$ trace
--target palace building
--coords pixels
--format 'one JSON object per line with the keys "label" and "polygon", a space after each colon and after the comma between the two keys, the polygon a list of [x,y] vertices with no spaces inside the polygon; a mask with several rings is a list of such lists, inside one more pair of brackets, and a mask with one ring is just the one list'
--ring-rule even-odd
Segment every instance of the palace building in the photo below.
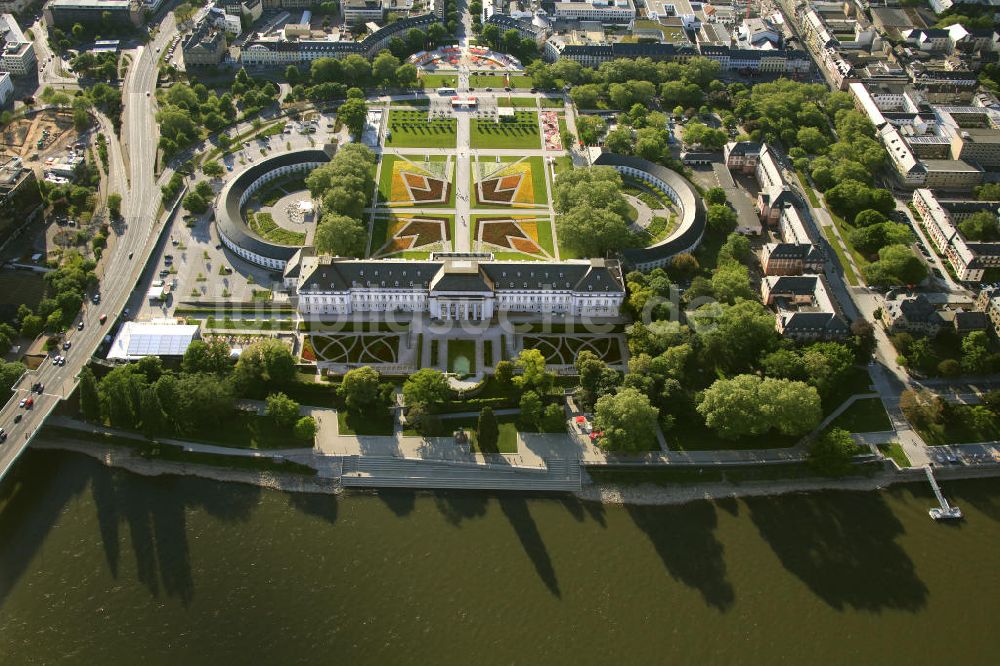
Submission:
{"label": "palace building", "polygon": [[553,314],[578,317],[618,317],[625,295],[625,286],[618,262],[601,259],[579,260],[549,263],[525,262],[496,262],[489,253],[435,253],[429,261],[392,260],[359,260],[320,256],[307,256],[303,253],[288,265],[285,275],[286,282],[295,281],[298,298],[298,310],[305,316],[332,318],[363,312],[395,312],[428,313],[433,319],[484,321],[502,313]]}

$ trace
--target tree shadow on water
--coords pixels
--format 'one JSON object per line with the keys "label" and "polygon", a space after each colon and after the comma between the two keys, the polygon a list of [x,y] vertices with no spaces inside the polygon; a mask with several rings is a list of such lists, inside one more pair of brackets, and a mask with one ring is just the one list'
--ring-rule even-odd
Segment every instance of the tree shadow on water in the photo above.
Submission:
{"label": "tree shadow on water", "polygon": [[785,568],[803,581],[819,597],[836,610],[853,609],[872,611],[891,609],[915,612],[925,606],[928,594],[925,584],[918,578],[912,561],[896,540],[905,530],[880,493],[827,492],[798,496],[750,498],[746,500],[750,516],[762,537],[767,541]]}
{"label": "tree shadow on water", "polygon": [[86,476],[78,473],[72,465],[60,464],[67,460],[53,452],[28,450],[21,457],[0,484],[0,608],[30,564],[49,533],[59,520],[64,509],[71,499],[86,490]]}
{"label": "tree shadow on water", "polygon": [[380,490],[377,496],[397,517],[404,517],[410,514],[415,507],[416,492],[411,490],[400,489],[398,490]]}
{"label": "tree shadow on water", "polygon": [[559,498],[560,503],[571,515],[577,522],[582,522],[588,516],[602,527],[607,527],[604,504],[597,502],[582,501],[570,495]]}
{"label": "tree shadow on water", "polygon": [[187,513],[191,510],[202,510],[213,517],[226,522],[242,522],[249,519],[258,503],[261,489],[255,486],[216,483],[200,479],[171,476],[148,478],[97,466],[92,470],[91,483],[104,550],[112,575],[118,576],[121,523],[126,525],[136,565],[137,578],[155,598],[162,594],[179,599],[186,606],[193,600],[194,591],[187,528]]}
{"label": "tree shadow on water", "polygon": [[714,506],[707,502],[697,502],[679,506],[649,506],[627,505],[627,511],[637,526],[646,533],[668,572],[673,578],[699,591],[708,605],[725,612],[733,605],[735,598],[734,590],[727,577],[723,547],[713,534],[718,524]]}
{"label": "tree shadow on water", "polygon": [[321,518],[332,525],[336,522],[338,515],[338,498],[334,495],[299,493],[290,493],[288,496],[289,504],[294,508],[307,514]]}
{"label": "tree shadow on water", "polygon": [[490,494],[477,491],[437,491],[433,493],[435,506],[447,521],[454,526],[459,526],[463,521],[478,518],[485,516],[488,503],[490,499]]}
{"label": "tree shadow on water", "polygon": [[528,509],[526,498],[522,495],[510,494],[499,495],[499,501],[502,511],[514,529],[525,551],[535,568],[539,576],[554,596],[561,597],[561,592],[550,556],[538,530],[537,526]]}

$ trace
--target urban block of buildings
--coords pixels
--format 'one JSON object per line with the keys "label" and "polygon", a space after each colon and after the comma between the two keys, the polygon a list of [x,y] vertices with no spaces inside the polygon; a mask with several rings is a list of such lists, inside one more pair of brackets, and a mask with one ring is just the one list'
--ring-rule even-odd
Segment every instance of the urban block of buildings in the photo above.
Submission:
{"label": "urban block of buildings", "polygon": [[985,211],[991,213],[1000,221],[1000,201],[977,201],[940,199],[929,189],[920,188],[914,191],[912,202],[930,239],[940,254],[945,257],[958,279],[963,281],[978,282],[982,280],[986,269],[1000,267],[1000,242],[988,242],[965,239],[958,225],[973,214]]}

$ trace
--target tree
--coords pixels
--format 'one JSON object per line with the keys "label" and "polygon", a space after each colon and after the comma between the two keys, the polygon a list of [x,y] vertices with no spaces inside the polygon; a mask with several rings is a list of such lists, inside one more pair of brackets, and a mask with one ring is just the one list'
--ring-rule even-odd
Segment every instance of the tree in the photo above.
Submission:
{"label": "tree", "polygon": [[376,82],[385,86],[390,85],[395,82],[395,74],[397,69],[400,65],[399,59],[387,51],[383,51],[374,58],[372,65],[372,75]]}
{"label": "tree", "polygon": [[523,349],[520,353],[516,362],[516,367],[521,371],[520,375],[514,378],[515,385],[523,391],[533,390],[544,394],[550,389],[554,381],[554,374],[545,371],[545,358],[538,349]]}
{"label": "tree", "polygon": [[[18,379],[26,371],[26,367],[20,362],[6,362],[0,358],[0,402],[5,403],[10,397],[12,393],[11,388]],[[98,421],[100,417],[98,404],[97,415]]]}
{"label": "tree", "polygon": [[[404,63],[397,68],[395,72],[395,77],[397,84],[401,87],[406,88],[413,87],[416,83],[418,79],[418,73],[415,65],[408,63]],[[439,24],[432,24],[432,28]]]}
{"label": "tree", "polygon": [[977,241],[995,241],[1000,239],[1000,225],[997,214],[993,211],[979,211],[974,213],[958,224],[959,229],[964,237],[968,240]]}
{"label": "tree", "polygon": [[482,408],[479,415],[477,425],[477,435],[479,448],[483,453],[498,452],[499,429],[496,418],[492,409],[488,406]]}
{"label": "tree", "polygon": [[724,204],[713,204],[708,207],[706,217],[707,225],[712,232],[721,235],[729,234],[737,227],[737,216],[736,211]]}
{"label": "tree", "polygon": [[251,388],[255,385],[272,387],[284,385],[292,381],[295,373],[295,360],[286,344],[276,339],[264,339],[255,342],[244,349],[237,362],[234,375],[239,385],[247,389]]}
{"label": "tree", "polygon": [[315,230],[314,244],[318,252],[347,257],[361,257],[365,254],[368,238],[367,229],[363,223],[350,217],[333,213],[326,213]]}
{"label": "tree", "polygon": [[699,145],[708,150],[714,150],[721,149],[728,138],[727,134],[723,130],[710,128],[702,123],[694,122],[689,122],[685,127],[683,134],[683,140],[686,145]]}
{"label": "tree", "polygon": [[376,406],[380,396],[380,376],[378,371],[368,366],[349,370],[344,376],[341,384],[338,388],[338,394],[345,400],[348,410],[359,415]]}
{"label": "tree", "polygon": [[904,415],[915,427],[920,428],[939,423],[943,421],[946,406],[943,400],[926,388],[917,390],[911,389],[904,390],[900,396],[899,406]]}
{"label": "tree", "polygon": [[727,203],[727,197],[725,191],[720,187],[712,187],[705,192],[704,199],[707,204],[712,205],[723,205]]}
{"label": "tree", "polygon": [[86,109],[80,108],[76,108],[73,112],[73,119],[74,129],[79,132],[85,131],[90,125],[90,116]]}
{"label": "tree", "polygon": [[813,442],[809,449],[808,460],[811,467],[821,474],[833,477],[842,476],[850,471],[852,458],[858,448],[854,442],[849,432],[843,429],[835,428],[826,433]]}
{"label": "tree", "polygon": [[201,169],[204,174],[210,177],[215,178],[222,176],[226,169],[216,160],[211,160],[202,165]]}
{"label": "tree", "polygon": [[873,285],[915,285],[927,277],[927,267],[906,245],[889,245],[880,249],[878,253],[878,260],[863,267],[862,271],[867,282]]}
{"label": "tree", "polygon": [[749,272],[746,266],[736,263],[731,262],[719,265],[712,275],[711,282],[713,292],[718,300],[725,303],[733,304],[740,299],[753,299],[753,293],[750,288]]}
{"label": "tree", "polygon": [[599,443],[603,448],[613,451],[644,451],[657,449],[657,420],[659,416],[659,410],[650,404],[648,397],[635,388],[622,388],[616,393],[603,396],[596,402],[594,424],[595,431],[600,433]]}
{"label": "tree", "polygon": [[990,369],[989,339],[986,333],[982,331],[973,331],[964,337],[961,344],[962,350],[961,366],[965,373],[975,375],[986,374]]}
{"label": "tree", "polygon": [[527,428],[536,428],[543,415],[543,405],[539,394],[532,390],[528,390],[523,393],[519,402],[520,412],[520,420]]}
{"label": "tree", "polygon": [[182,204],[190,213],[200,214],[206,212],[209,206],[209,201],[196,191],[190,191],[183,197]]}
{"label": "tree", "polygon": [[182,371],[186,373],[213,373],[222,374],[228,372],[232,366],[232,362],[228,345],[220,339],[209,342],[194,339],[188,347],[184,354],[181,365]]}
{"label": "tree", "polygon": [[441,371],[430,368],[424,368],[410,375],[404,384],[403,389],[404,400],[408,406],[421,404],[432,407],[447,400],[451,393],[447,380]]}
{"label": "tree", "polygon": [[271,418],[277,426],[284,428],[290,428],[299,419],[300,404],[282,392],[277,393],[269,394],[266,399],[265,415]]}
{"label": "tree", "polygon": [[596,208],[583,204],[558,217],[557,225],[558,233],[564,244],[585,257],[601,257],[626,247],[630,240],[629,230],[625,219],[614,211]]}
{"label": "tree", "polygon": [[234,393],[232,382],[220,376],[206,373],[173,375],[169,373],[162,375],[155,386],[163,407],[176,431],[181,434],[198,432],[206,429],[217,428],[220,416],[228,413],[233,409]]}
{"label": "tree", "polygon": [[[599,116],[585,115],[577,116],[576,124],[577,132],[581,141],[586,145],[595,145],[606,131],[607,125],[603,118]],[[608,146],[609,150],[616,152],[612,147]]]}
{"label": "tree", "polygon": [[293,434],[296,439],[306,442],[314,442],[317,431],[317,423],[314,417],[310,416],[303,416],[296,421],[293,430]]}
{"label": "tree", "polygon": [[580,377],[581,394],[580,401],[590,409],[599,398],[606,394],[613,393],[617,387],[619,380],[618,373],[607,366],[607,364],[591,351],[585,350],[579,352],[575,360],[575,367]]}
{"label": "tree", "polygon": [[362,136],[367,116],[367,106],[364,100],[356,99],[348,99],[337,109],[337,118],[347,127],[355,141],[360,141]]}
{"label": "tree", "polygon": [[887,222],[888,220],[885,215],[878,211],[870,209],[866,209],[859,212],[854,219],[854,225],[857,227],[866,227]]}
{"label": "tree", "polygon": [[157,392],[152,385],[144,386],[140,394],[139,409],[139,413],[141,432],[149,439],[164,431],[166,424],[163,411],[161,406]]}
{"label": "tree", "polygon": [[689,253],[682,253],[674,256],[671,260],[670,265],[668,270],[669,274],[677,279],[682,280],[690,279],[696,275],[700,269],[700,265],[695,257]]}
{"label": "tree", "polygon": [[110,193],[107,198],[107,207],[111,216],[116,219],[120,217],[121,212],[122,196],[116,192],[114,193]]}
{"label": "tree", "polygon": [[830,141],[818,128],[806,126],[799,129],[796,135],[798,144],[809,154],[820,154],[826,151]]}
{"label": "tree", "polygon": [[496,380],[501,386],[508,387],[512,385],[515,368],[514,364],[510,361],[502,360],[495,365],[494,376]]}
{"label": "tree", "polygon": [[730,379],[717,379],[704,393],[696,410],[704,417],[706,425],[719,433],[720,437],[731,439],[749,435],[760,435],[772,430],[788,435],[798,435],[809,431],[819,423],[822,417],[822,409],[819,396],[815,388],[799,381],[770,378],[761,378],[755,375],[743,374]]}
{"label": "tree", "polygon": [[718,259],[719,265],[730,262],[747,262],[751,257],[751,249],[749,239],[745,236],[736,232],[729,234],[725,242],[719,251]]}

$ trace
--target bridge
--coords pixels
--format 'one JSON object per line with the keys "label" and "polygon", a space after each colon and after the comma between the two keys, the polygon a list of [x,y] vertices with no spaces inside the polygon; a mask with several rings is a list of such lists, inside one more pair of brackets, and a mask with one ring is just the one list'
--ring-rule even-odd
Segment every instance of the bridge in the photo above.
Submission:
{"label": "bridge", "polygon": [[[36,369],[24,373],[13,387],[13,396],[0,410],[0,423],[8,432],[8,440],[0,446],[0,481],[4,478],[60,401],[74,390],[80,373],[126,304],[159,238],[159,210],[161,194],[153,172],[158,138],[155,120],[155,89],[157,74],[157,54],[177,32],[172,16],[168,14],[161,23],[156,38],[134,55],[123,86],[124,115],[121,138],[128,148],[128,178],[121,144],[117,141],[109,141],[109,190],[123,194],[122,212],[124,229],[108,253],[100,284],[101,304],[85,303],[68,336],[72,344],[64,366],[53,365],[48,358]],[[20,401],[30,397],[35,402],[31,410],[19,407]],[[41,394],[33,394],[30,388],[40,382],[45,387]],[[107,314],[107,322],[102,326],[98,320],[101,314]],[[160,177],[169,179],[171,172],[167,168]],[[21,422],[13,423],[18,412],[22,414]],[[104,133],[114,136],[108,127]],[[75,328],[81,321],[83,330]]]}

